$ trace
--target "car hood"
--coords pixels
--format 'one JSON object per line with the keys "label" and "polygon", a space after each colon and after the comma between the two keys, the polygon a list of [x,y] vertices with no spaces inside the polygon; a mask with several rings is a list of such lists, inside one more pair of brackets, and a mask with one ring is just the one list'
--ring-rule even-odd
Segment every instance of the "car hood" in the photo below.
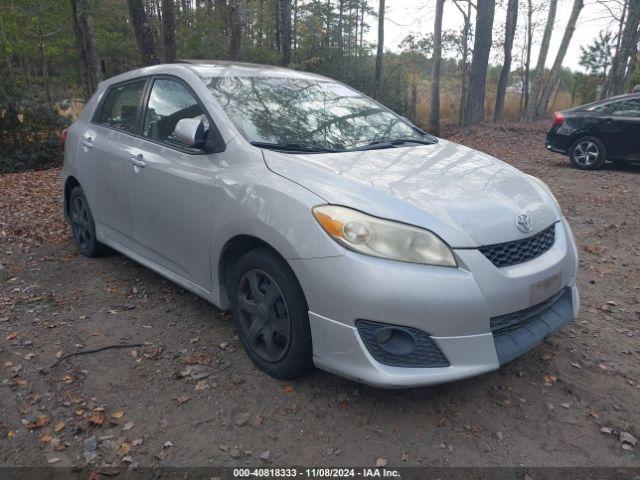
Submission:
{"label": "car hood", "polygon": [[[319,154],[288,154],[264,149],[265,162],[270,170],[291,180],[315,193],[328,203],[346,206],[380,217],[410,224],[431,230],[455,248],[470,248],[516,240],[533,235],[560,219],[560,213],[553,198],[543,186],[515,168],[486,154],[464,146],[440,139],[437,144],[362,151]],[[520,232],[516,225],[516,216],[527,214],[533,221],[533,231],[526,233]]]}

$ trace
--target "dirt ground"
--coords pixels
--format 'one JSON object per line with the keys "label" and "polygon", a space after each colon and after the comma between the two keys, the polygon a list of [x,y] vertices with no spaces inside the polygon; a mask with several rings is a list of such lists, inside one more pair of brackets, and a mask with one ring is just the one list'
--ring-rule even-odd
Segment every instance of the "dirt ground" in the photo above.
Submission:
{"label": "dirt ground", "polygon": [[[580,283],[583,305],[580,317],[551,339],[500,370],[477,378],[432,388],[392,391],[371,388],[318,371],[294,383],[277,381],[255,370],[241,348],[228,315],[119,254],[91,260],[77,255],[68,230],[62,219],[58,169],[0,177],[0,465],[112,466],[344,465],[370,466],[387,461],[389,465],[476,466],[639,466],[640,444],[633,446],[633,437],[640,437],[640,167],[610,166],[603,171],[583,172],[571,168],[566,158],[547,152],[544,147],[545,124],[528,127],[508,124],[455,132],[451,139],[488,152],[549,183],[574,229],[580,246]],[[116,344],[143,344],[139,347],[116,349],[70,358],[51,368],[58,357],[82,349],[93,349]]]}

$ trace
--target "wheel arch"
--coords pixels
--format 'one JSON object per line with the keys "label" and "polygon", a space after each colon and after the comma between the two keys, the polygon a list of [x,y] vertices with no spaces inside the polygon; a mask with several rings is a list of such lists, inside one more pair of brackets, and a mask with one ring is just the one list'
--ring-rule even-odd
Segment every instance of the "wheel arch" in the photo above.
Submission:
{"label": "wheel arch", "polygon": [[285,257],[275,248],[270,244],[264,240],[255,236],[246,234],[239,234],[229,239],[222,248],[219,256],[217,272],[219,285],[221,308],[227,308],[230,306],[229,285],[232,271],[235,264],[243,255],[252,250],[259,248],[265,248],[269,250],[284,261],[289,267],[293,271]]}
{"label": "wheel arch", "polygon": [[72,190],[77,186],[81,186],[79,182],[73,175],[69,175],[66,179],[64,184],[63,195],[64,204],[63,205],[65,218],[69,219],[69,201]]}

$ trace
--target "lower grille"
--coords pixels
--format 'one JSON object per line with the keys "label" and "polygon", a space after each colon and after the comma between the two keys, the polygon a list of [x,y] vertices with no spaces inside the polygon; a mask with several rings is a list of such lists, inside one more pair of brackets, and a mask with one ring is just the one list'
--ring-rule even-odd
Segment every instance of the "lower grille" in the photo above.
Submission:
{"label": "lower grille", "polygon": [[524,326],[530,321],[543,315],[553,307],[562,297],[568,288],[565,288],[548,299],[538,304],[516,312],[490,318],[490,327],[494,337],[499,337]]}
{"label": "lower grille", "polygon": [[533,259],[541,255],[551,248],[555,242],[555,224],[552,225],[532,237],[516,241],[480,247],[479,249],[496,267],[501,268],[525,262]]}
{"label": "lower grille", "polygon": [[[369,352],[376,361],[386,365],[398,367],[427,368],[446,367],[451,366],[449,362],[430,336],[419,330],[408,327],[387,324],[364,320],[357,320],[356,326],[361,337]],[[398,349],[389,348],[380,340],[381,334],[390,332],[399,332],[406,340],[403,347],[410,343],[411,347],[406,349],[408,353],[401,353],[402,348]]]}

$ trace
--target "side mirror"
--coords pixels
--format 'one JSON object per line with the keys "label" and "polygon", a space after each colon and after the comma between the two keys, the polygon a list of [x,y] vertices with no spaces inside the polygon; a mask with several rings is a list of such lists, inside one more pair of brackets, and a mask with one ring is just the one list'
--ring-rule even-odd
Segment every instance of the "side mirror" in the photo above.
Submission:
{"label": "side mirror", "polygon": [[183,118],[177,122],[174,132],[176,139],[185,145],[196,148],[200,148],[206,143],[206,134],[203,122],[201,120],[190,118]]}

